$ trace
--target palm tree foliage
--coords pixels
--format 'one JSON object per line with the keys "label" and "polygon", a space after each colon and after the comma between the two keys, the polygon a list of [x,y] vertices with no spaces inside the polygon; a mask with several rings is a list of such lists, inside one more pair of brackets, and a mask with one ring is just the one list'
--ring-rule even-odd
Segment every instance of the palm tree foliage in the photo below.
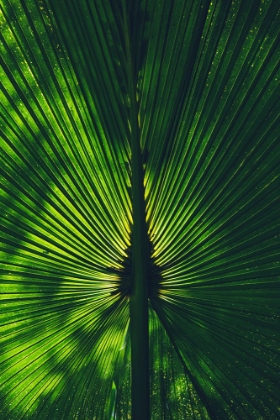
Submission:
{"label": "palm tree foliage", "polygon": [[[128,419],[131,415],[131,337],[129,304],[133,281],[132,260],[144,251],[148,256],[150,400],[151,419],[276,419],[280,417],[279,382],[280,341],[279,336],[279,154],[280,9],[278,0],[160,0],[127,1],[103,0],[1,0],[1,132],[0,157],[1,207],[0,406],[1,419]],[[148,233],[147,250],[133,240],[133,218],[137,212],[133,203],[135,158],[144,174],[145,219]],[[132,153],[132,139],[139,139],[137,152]]]}

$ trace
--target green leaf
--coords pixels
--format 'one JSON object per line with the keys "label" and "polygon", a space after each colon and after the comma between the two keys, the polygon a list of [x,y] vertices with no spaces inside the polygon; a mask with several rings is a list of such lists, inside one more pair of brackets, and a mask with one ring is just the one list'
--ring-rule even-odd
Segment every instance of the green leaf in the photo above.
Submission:
{"label": "green leaf", "polygon": [[[2,0],[0,4],[0,189],[0,413],[3,420],[129,419],[133,413],[131,391],[143,392],[131,379],[136,337],[141,342],[141,335],[132,320],[131,297],[135,291],[137,263],[143,272],[138,283],[143,287],[149,322],[149,354],[144,365],[149,365],[151,419],[275,419],[279,417],[280,330],[279,195],[280,9],[278,0],[221,1],[163,0],[121,1],[105,0]],[[135,237],[137,212],[142,226]]]}

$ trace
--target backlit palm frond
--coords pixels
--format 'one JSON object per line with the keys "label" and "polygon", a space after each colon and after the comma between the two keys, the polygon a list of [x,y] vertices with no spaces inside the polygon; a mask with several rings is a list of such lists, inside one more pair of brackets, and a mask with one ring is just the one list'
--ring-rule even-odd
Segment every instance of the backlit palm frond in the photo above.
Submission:
{"label": "backlit palm frond", "polygon": [[[133,281],[132,254],[133,199],[131,134],[134,116],[138,120],[144,175],[146,214],[149,238],[149,273],[150,404],[152,419],[276,419],[279,415],[278,385],[279,381],[279,179],[280,8],[277,0],[219,1],[105,1],[5,0],[0,3],[1,90],[0,197],[1,215],[0,267],[1,285],[0,316],[0,412],[3,419],[131,419],[131,355],[129,298]],[[133,88],[137,100],[132,104]]]}
{"label": "backlit palm frond", "polygon": [[[131,209],[129,191],[130,176],[128,170],[127,116],[122,109],[120,86],[117,77],[117,58],[111,56],[114,26],[112,11],[95,4],[81,8],[74,3],[65,10],[66,4],[52,10],[45,2],[14,2],[1,4],[1,33],[3,65],[1,79],[1,135],[1,230],[2,234],[1,259],[1,418],[83,418],[104,418],[115,372],[115,364],[124,339],[124,332],[128,322],[128,303],[118,292],[120,285],[120,275],[130,242]],[[66,13],[68,27],[58,27]],[[66,31],[72,32],[67,39]],[[94,48],[89,38],[94,39]],[[111,19],[105,17],[110,12]],[[94,19],[88,19],[91,13]]]}
{"label": "backlit palm frond", "polygon": [[[154,261],[160,272],[155,278],[151,302],[170,338],[202,402],[211,418],[278,418],[280,401],[276,398],[279,379],[279,303],[276,298],[279,294],[279,180],[279,7],[276,3],[236,2],[212,2],[207,11],[197,2],[175,2],[169,9],[159,10],[168,22],[165,34],[148,52],[143,81],[143,134],[148,152],[146,175],[148,219],[154,246]],[[145,87],[150,79],[148,60],[153,61],[153,68],[162,63],[156,76],[157,84],[151,82],[146,94]],[[152,109],[154,118],[148,118]]]}

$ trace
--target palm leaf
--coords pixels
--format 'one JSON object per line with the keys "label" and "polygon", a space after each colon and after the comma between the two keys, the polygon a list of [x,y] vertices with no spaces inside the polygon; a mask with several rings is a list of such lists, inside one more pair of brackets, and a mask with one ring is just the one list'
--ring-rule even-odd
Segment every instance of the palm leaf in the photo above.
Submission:
{"label": "palm leaf", "polygon": [[[1,91],[0,133],[1,234],[0,263],[1,291],[0,320],[0,411],[2,419],[125,419],[149,416],[135,407],[148,396],[152,419],[275,419],[279,417],[279,271],[279,123],[279,40],[280,8],[277,0],[257,1],[128,1],[4,0],[0,4]],[[136,381],[137,366],[139,375],[149,376],[150,391]],[[149,335],[149,350],[138,366],[137,345],[146,350]]]}

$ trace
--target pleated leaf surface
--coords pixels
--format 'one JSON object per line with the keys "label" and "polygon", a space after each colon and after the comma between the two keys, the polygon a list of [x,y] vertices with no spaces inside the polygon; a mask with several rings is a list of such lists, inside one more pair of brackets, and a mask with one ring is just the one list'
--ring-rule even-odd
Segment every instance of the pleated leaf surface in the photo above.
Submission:
{"label": "pleated leaf surface", "polygon": [[[149,278],[150,322],[151,419],[277,419],[280,415],[279,382],[280,367],[279,236],[280,78],[280,7],[278,1],[143,0],[134,4],[132,43],[137,85],[138,116],[145,174],[146,214],[151,245],[151,260]],[[2,0],[0,6],[1,89],[0,130],[0,267],[1,289],[0,312],[0,413],[3,420],[130,419],[130,392],[129,290],[131,285],[131,227],[132,223],[129,77],[125,50],[122,1]]]}

